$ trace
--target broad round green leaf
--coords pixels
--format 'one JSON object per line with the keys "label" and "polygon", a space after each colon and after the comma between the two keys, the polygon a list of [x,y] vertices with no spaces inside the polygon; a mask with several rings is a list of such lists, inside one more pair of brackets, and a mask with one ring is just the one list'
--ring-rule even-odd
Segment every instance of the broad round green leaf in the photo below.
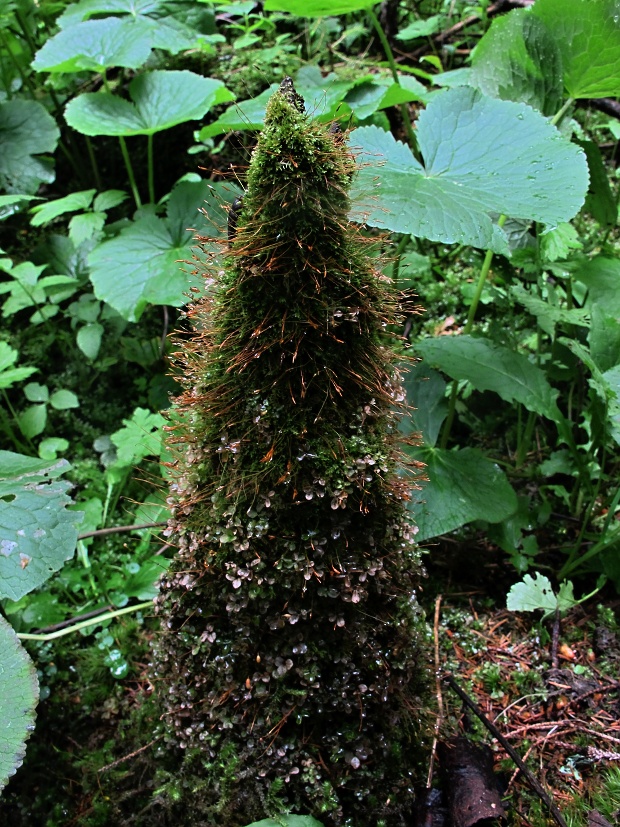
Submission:
{"label": "broad round green leaf", "polygon": [[132,18],[119,18],[111,17],[98,20],[88,20],[62,30],[48,40],[42,48],[38,51],[32,64],[33,68],[38,71],[71,73],[86,70],[94,71],[117,66],[132,68],[138,68],[146,61],[150,54],[152,45],[148,30],[144,27],[143,23]]}
{"label": "broad round green leaf", "polygon": [[527,409],[553,420],[561,419],[561,414],[556,404],[557,392],[549,384],[543,371],[534,364],[524,355],[493,343],[489,340],[468,335],[459,335],[424,339],[416,344],[417,351],[429,365],[438,367],[454,379],[467,380],[479,391],[492,391],[508,402],[521,402]]}
{"label": "broad round green leaf", "polygon": [[377,127],[363,127],[353,131],[350,142],[362,165],[354,184],[355,215],[362,213],[363,220],[370,225],[446,243],[462,243],[509,255],[507,235],[492,221],[493,216],[504,213],[512,217],[554,225],[571,219],[583,204],[588,187],[588,169],[584,152],[562,136],[542,115],[526,105],[484,97],[477,89],[458,87],[435,96],[418,120],[417,137],[424,165],[417,161],[408,147]]}
{"label": "broad round green leaf", "polygon": [[32,458],[0,450],[0,597],[17,600],[42,584],[74,554],[82,513],[65,510],[72,500],[65,493],[71,484],[55,479],[71,467],[64,459],[54,462]]}
{"label": "broad round green leaf", "polygon": [[41,153],[53,153],[59,140],[60,132],[54,120],[41,103],[34,101],[16,99],[0,104],[0,188],[11,192],[26,193],[35,192],[42,182],[51,183],[54,179],[53,165],[51,159],[41,157]]}
{"label": "broad round green leaf", "polygon": [[38,450],[39,455],[42,459],[51,460],[55,460],[58,453],[66,451],[69,447],[69,443],[66,439],[58,437],[49,437],[44,439],[39,443]]}
{"label": "broad round green leaf", "polygon": [[60,17],[56,21],[60,28],[66,28],[96,15],[129,15],[135,17],[145,16],[151,14],[161,14],[167,11],[167,0],[81,0],[77,2],[68,4]]}
{"label": "broad round green leaf", "polygon": [[[343,79],[333,73],[323,76],[318,66],[307,65],[301,68],[295,76],[295,88],[305,101],[306,110],[312,117],[322,121],[328,121],[334,118],[336,114],[343,111],[343,103],[347,105],[346,99],[357,87],[376,81],[376,77],[368,74],[361,75],[354,79]],[[236,103],[228,108],[216,121],[203,127],[199,135],[201,141],[229,131],[239,131],[258,130],[263,127],[267,102],[279,85],[273,84],[257,97]],[[380,102],[387,93],[384,87],[373,111],[377,108]],[[404,92],[407,100],[416,99],[416,94]]]}
{"label": "broad round green leaf", "polygon": [[563,89],[561,56],[558,45],[544,23],[525,9],[518,9],[508,14],[495,18],[490,27],[475,49],[472,60],[472,69],[469,79],[470,84],[479,88],[488,95],[506,100],[521,101],[529,104],[548,116],[554,115],[561,106]]}
{"label": "broad round green leaf", "polygon": [[35,666],[21,644],[12,628],[4,619],[0,616],[0,792],[5,787],[8,780],[23,763],[26,741],[34,728],[35,710],[39,697],[39,688]]}
{"label": "broad round green leaf", "polygon": [[106,92],[84,94],[71,101],[65,109],[65,117],[68,124],[82,134],[119,136],[150,135],[188,121],[201,119],[214,105],[231,100],[233,96],[221,81],[202,77],[188,70],[176,71],[157,70],[139,75],[129,85],[130,101]]}
{"label": "broad round green leaf", "polygon": [[564,85],[569,95],[574,98],[599,98],[620,95],[620,2],[616,0],[537,0],[530,12],[544,23],[560,49],[562,60]]}
{"label": "broad round green leaf", "polygon": [[[37,71],[59,72],[96,71],[110,67],[121,66],[129,68],[137,68],[143,65],[148,58],[152,49],[160,49],[173,54],[199,45],[206,38],[170,16],[155,19],[144,15],[127,14],[121,17],[106,17],[102,19],[85,19],[67,26],[47,41],[35,56],[32,66]],[[152,6],[148,11],[156,11]]]}
{"label": "broad round green leaf", "polygon": [[513,514],[517,507],[517,498],[504,473],[478,449],[466,448],[455,451],[426,447],[407,450],[411,457],[426,464],[425,474],[428,478],[428,482],[420,482],[421,490],[413,490],[409,506],[419,530],[416,538],[421,541],[452,531],[472,521],[481,520],[491,523],[500,522]]}
{"label": "broad round green leaf", "polygon": [[265,0],[264,7],[265,11],[283,11],[299,16],[311,18],[325,16],[337,16],[367,9],[377,4],[380,0]]}
{"label": "broad round green leaf", "polygon": [[[206,182],[183,182],[175,187],[167,204],[167,217],[163,219],[152,215],[139,218],[121,231],[119,235],[98,245],[89,256],[91,278],[97,298],[106,301],[127,320],[137,321],[149,303],[179,306],[185,303],[187,291],[192,284],[201,285],[198,280],[192,281],[181,262],[190,257],[194,228],[204,236],[221,237],[226,223],[225,205],[229,205],[240,191],[235,185],[221,185],[211,186]],[[207,212],[207,217],[199,211],[203,205]]]}

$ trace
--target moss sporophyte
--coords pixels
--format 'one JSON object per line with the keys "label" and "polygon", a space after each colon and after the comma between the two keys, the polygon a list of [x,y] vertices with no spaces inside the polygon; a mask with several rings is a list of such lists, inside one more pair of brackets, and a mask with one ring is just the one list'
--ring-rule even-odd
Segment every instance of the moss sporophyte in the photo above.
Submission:
{"label": "moss sporophyte", "polygon": [[187,311],[195,329],[176,356],[186,389],[176,402],[176,422],[169,441],[177,454],[170,500],[173,516],[167,531],[178,552],[155,604],[162,623],[152,669],[170,745],[180,755],[175,797],[187,824],[243,825],[282,812],[310,813],[327,825],[404,824],[413,803],[412,784],[423,732],[420,697],[426,682],[420,615],[415,593],[421,570],[406,502],[413,479],[400,469],[397,425],[404,398],[385,329],[398,310],[389,282],[376,270],[366,241],[348,221],[348,188],[357,166],[339,131],[310,121],[289,78],[269,100],[264,126],[251,160],[243,203],[236,205],[235,223],[215,294],[196,303]]}

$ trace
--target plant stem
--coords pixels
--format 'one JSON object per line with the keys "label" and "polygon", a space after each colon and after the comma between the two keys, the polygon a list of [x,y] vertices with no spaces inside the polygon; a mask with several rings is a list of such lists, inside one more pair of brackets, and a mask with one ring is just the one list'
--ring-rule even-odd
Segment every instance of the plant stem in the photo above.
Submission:
{"label": "plant stem", "polygon": [[123,136],[118,136],[119,141],[123,157],[127,171],[132,192],[137,209],[141,208],[142,204],[139,192],[137,188],[136,182],[130,158],[125,140]]}
{"label": "plant stem", "polygon": [[[0,407],[0,425],[9,439],[10,439],[13,445],[18,452],[27,454],[29,450],[32,450],[32,446],[29,447],[18,438],[13,430],[8,416],[4,410]],[[6,392],[3,388],[3,393],[6,398]]]}
{"label": "plant stem", "polygon": [[154,169],[153,158],[153,134],[149,134],[147,138],[147,154],[148,176],[148,182],[149,202],[155,205]]}
{"label": "plant stem", "polygon": [[34,58],[36,51],[36,46],[33,40],[25,19],[24,18],[19,8],[15,8],[14,11],[16,19],[30,50],[32,58]]}
{"label": "plant stem", "polygon": [[[129,154],[124,136],[120,135],[118,137],[122,155],[127,171],[130,185],[136,206],[139,210],[141,208],[142,204]],[[109,94],[113,94],[108,81],[106,72],[104,68],[101,75],[104,88]]]}
{"label": "plant stem", "polygon": [[395,286],[397,282],[399,275],[400,266],[402,255],[410,240],[411,236],[408,234],[404,234],[399,241],[396,251],[396,255],[392,270],[392,279]]}
{"label": "plant stem", "polygon": [[101,191],[103,188],[98,166],[92,143],[89,136],[84,136],[93,174],[95,184],[98,191]]}
{"label": "plant stem", "polygon": [[[493,257],[493,251],[487,249],[476,287],[475,293],[471,303],[466,324],[463,333],[467,334],[471,331],[477,309],[490,269]],[[499,218],[497,224],[499,228],[503,227],[507,219],[506,215],[502,214]]]}
{"label": "plant stem", "polygon": [[[397,67],[392,50],[378,18],[372,7],[367,10],[373,25],[376,31],[385,53],[395,82],[400,86],[401,85]],[[412,126],[407,104],[401,103],[400,108],[409,145],[413,152],[418,153],[418,147],[417,140]]]}
{"label": "plant stem", "polygon": [[166,526],[167,522],[153,522],[149,523],[110,527],[84,533],[85,534],[78,535],[78,540],[82,540],[93,537],[100,536],[105,536],[116,533],[123,533],[135,530],[139,530],[154,527],[159,527]]}
{"label": "plant stem", "polygon": [[46,634],[38,634],[18,633],[17,636],[20,640],[45,641],[54,640],[92,626],[97,625],[105,621],[130,613],[139,611],[146,608],[153,608],[153,601],[149,600],[132,606],[107,612],[96,617],[75,624],[69,627],[53,632]]}
{"label": "plant stem", "polygon": [[562,121],[563,117],[566,112],[574,102],[574,98],[568,98],[567,100],[553,117],[551,121],[552,126],[556,126]]}
{"label": "plant stem", "polygon": [[82,173],[71,152],[62,140],[59,140],[58,147],[69,163],[74,171],[79,180],[82,180]]}
{"label": "plant stem", "polygon": [[[26,74],[15,55],[12,51],[8,42],[3,32],[0,29],[0,39],[5,50],[10,54],[12,62],[21,78],[23,83],[29,90],[33,99],[37,99],[37,93],[34,85],[30,77]],[[7,95],[7,99],[11,99],[10,81],[6,89]]]}
{"label": "plant stem", "polygon": [[[3,387],[2,392],[7,408],[21,432],[19,424],[19,419],[15,410],[12,405],[6,390]],[[29,437],[22,433],[30,450],[34,456],[37,456],[37,451],[33,443]],[[17,442],[13,436],[14,443],[17,447]]]}
{"label": "plant stem", "polygon": [[[493,250],[487,250],[483,261],[475,291],[470,307],[467,320],[463,332],[464,335],[469,334],[472,328],[475,317],[480,300],[491,266],[493,255]],[[458,380],[453,380],[450,397],[448,414],[442,431],[440,443],[440,448],[446,448],[455,414],[457,394],[458,394]],[[503,214],[499,217],[497,224],[499,228],[503,227],[507,219],[507,215]]]}
{"label": "plant stem", "polygon": [[620,489],[617,490],[607,511],[606,519],[601,532],[601,539],[590,548],[586,554],[577,559],[579,554],[585,533],[596,503],[601,483],[600,476],[595,491],[591,499],[590,507],[582,522],[578,537],[571,550],[568,558],[558,574],[558,579],[565,577],[578,566],[582,564],[588,559],[600,553],[609,545],[616,542],[618,532],[611,530],[609,537],[606,536],[611,522],[614,518],[616,510],[620,501]]}

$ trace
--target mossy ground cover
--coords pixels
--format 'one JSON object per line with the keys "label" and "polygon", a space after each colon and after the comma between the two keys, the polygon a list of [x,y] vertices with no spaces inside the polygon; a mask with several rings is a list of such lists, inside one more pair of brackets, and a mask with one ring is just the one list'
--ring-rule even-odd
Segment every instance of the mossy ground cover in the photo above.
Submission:
{"label": "mossy ground cover", "polygon": [[413,780],[419,751],[427,670],[421,646],[422,619],[414,596],[420,568],[414,548],[415,529],[406,515],[407,478],[397,472],[396,429],[403,394],[385,331],[390,312],[390,294],[368,251],[368,245],[347,222],[347,189],[355,167],[340,130],[311,124],[290,79],[285,79],[268,104],[264,128],[249,166],[246,194],[216,293],[188,311],[199,333],[179,351],[186,390],[180,401],[181,421],[173,426],[171,442],[181,447],[172,474],[172,521],[168,532],[180,550],[163,582],[156,607],[164,629],[156,644],[154,682],[162,698],[168,743],[186,751],[176,796],[198,816],[236,825],[289,809],[319,816],[328,824],[360,824],[369,817],[400,825],[411,805]]}

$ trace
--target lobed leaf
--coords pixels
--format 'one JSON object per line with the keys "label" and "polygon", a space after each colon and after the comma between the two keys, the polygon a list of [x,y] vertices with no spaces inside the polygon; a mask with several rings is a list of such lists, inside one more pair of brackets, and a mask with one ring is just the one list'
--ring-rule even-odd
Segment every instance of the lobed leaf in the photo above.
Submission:
{"label": "lobed leaf", "polygon": [[7,388],[13,384],[31,376],[33,373],[38,372],[38,368],[32,367],[13,367],[18,357],[18,351],[13,348],[6,342],[0,340],[0,389]]}
{"label": "lobed leaf", "polygon": [[136,69],[143,65],[150,55],[152,44],[148,29],[143,22],[135,19],[110,17],[105,19],[87,20],[60,31],[48,40],[36,54],[32,64],[33,69],[40,72],[71,73],[82,71],[99,71],[113,67],[123,67]]}
{"label": "lobed leaf", "polygon": [[130,102],[108,92],[86,93],[72,100],[65,109],[65,118],[68,124],[82,134],[119,136],[150,135],[190,120],[200,120],[214,105],[231,100],[233,96],[221,81],[203,77],[187,70],[157,70],[144,73],[133,79],[129,86]]}
{"label": "lobed leaf", "polygon": [[547,577],[537,572],[533,575],[526,574],[521,582],[512,586],[507,597],[507,608],[511,611],[534,611],[542,609],[548,614],[555,612],[558,602],[550,581]]}
{"label": "lobed leaf", "polygon": [[[472,88],[458,87],[434,97],[418,120],[417,137],[424,164],[418,162],[408,147],[377,127],[361,127],[353,132],[350,141],[362,165],[354,186],[354,197],[363,211],[364,221],[370,225],[446,243],[458,242],[509,254],[508,240],[505,232],[493,223],[492,217],[499,214],[553,225],[571,219],[583,204],[588,186],[588,169],[584,152],[566,139],[538,113],[526,105],[488,98]],[[381,157],[386,159],[377,176],[374,166]]]}
{"label": "lobed leaf", "polygon": [[[226,219],[224,204],[230,204],[240,190],[234,185],[210,185],[206,182],[182,182],[175,187],[167,203],[167,217],[163,219],[152,215],[141,217],[122,229],[116,237],[100,243],[89,256],[90,276],[97,298],[106,301],[128,321],[137,321],[148,304],[180,306],[185,302],[183,297],[193,282],[182,266],[195,231],[207,236],[222,237]],[[199,204],[207,202],[206,215],[199,213]]]}

